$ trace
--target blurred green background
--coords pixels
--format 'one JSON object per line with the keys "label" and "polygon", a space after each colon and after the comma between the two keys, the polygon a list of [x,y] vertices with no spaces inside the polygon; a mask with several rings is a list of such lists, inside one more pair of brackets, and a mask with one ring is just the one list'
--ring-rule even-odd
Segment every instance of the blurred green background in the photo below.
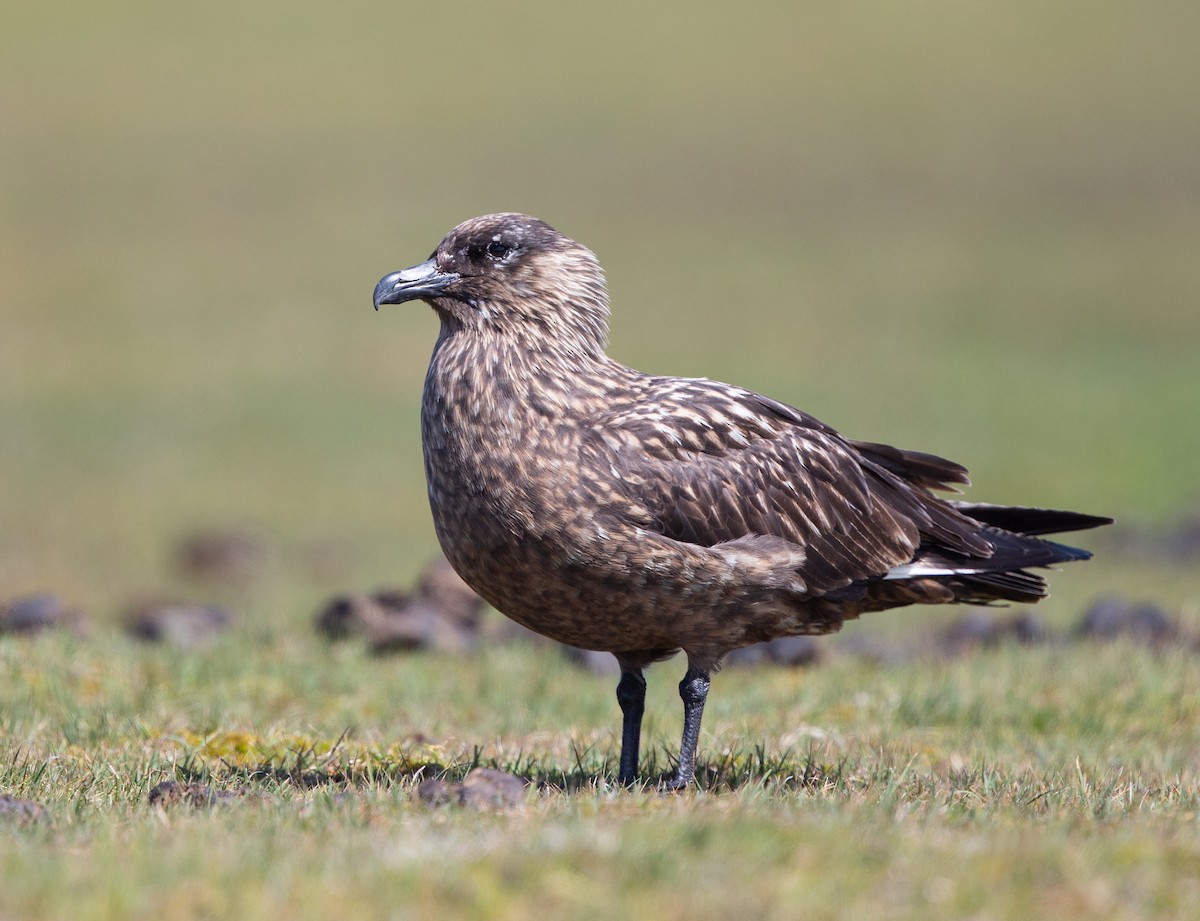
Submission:
{"label": "blurred green background", "polygon": [[[729,379],[805,408],[853,436],[946,454],[972,468],[975,500],[1048,504],[1116,515],[1133,527],[1169,523],[1198,501],[1200,357],[1200,5],[1172,3],[832,3],[560,4],[233,3],[167,4],[119,0],[12,5],[0,36],[0,595],[50,590],[105,617],[139,593],[181,590],[167,561],[177,537],[197,528],[239,526],[265,533],[280,548],[272,578],[241,603],[251,616],[297,620],[331,590],[407,579],[435,550],[422,477],[417,419],[420,387],[437,324],[422,304],[372,312],[369,294],[381,274],[420,261],[460,219],[495,210],[531,211],[596,250],[608,272],[613,299],[612,355],[645,370]],[[1123,580],[1143,595],[1152,572],[1110,560],[1061,575],[1081,588]]]}

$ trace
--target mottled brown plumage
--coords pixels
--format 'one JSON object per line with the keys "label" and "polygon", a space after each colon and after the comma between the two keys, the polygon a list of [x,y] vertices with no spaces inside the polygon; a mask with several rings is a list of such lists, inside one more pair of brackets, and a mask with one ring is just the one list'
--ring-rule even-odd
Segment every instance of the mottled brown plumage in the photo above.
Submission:
{"label": "mottled brown plumage", "polygon": [[1085,552],[1025,535],[1102,525],[1109,520],[1072,513],[947,502],[932,494],[967,482],[965,468],[935,456],[850,440],[803,412],[745,389],[708,380],[651,376],[632,370],[605,356],[608,308],[604,276],[592,252],[538,220],[518,213],[471,219],[448,233],[428,262],[384,277],[375,290],[375,305],[421,299],[436,309],[442,324],[425,383],[421,424],[428,486],[437,534],[447,557],[465,581],[505,615],[562,643],[614,653],[623,668],[617,692],[624,716],[620,780],[634,780],[645,686],[642,668],[682,648],[689,666],[680,688],[686,709],[684,738],[674,788],[691,784],[700,719],[711,673],[734,648],[780,636],[829,633],[862,613],[915,603],[1035,601],[1045,595],[1044,581],[1026,568],[1088,557]]}

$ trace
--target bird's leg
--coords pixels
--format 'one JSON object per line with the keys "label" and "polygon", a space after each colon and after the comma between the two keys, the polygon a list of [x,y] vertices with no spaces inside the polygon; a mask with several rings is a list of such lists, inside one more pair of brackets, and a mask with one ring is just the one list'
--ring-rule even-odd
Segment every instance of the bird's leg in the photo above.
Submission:
{"label": "bird's leg", "polygon": [[702,716],[710,683],[710,674],[708,670],[690,666],[679,686],[680,695],[684,705],[684,723],[681,747],[677,770],[674,777],[665,787],[669,790],[681,790],[691,785],[694,780],[694,770]]}
{"label": "bird's leg", "polygon": [[623,714],[622,740],[618,780],[622,785],[631,786],[636,780],[639,755],[641,724],[643,718],[646,689],[646,681],[640,668],[628,668],[623,666],[620,680],[616,690],[617,699]]}

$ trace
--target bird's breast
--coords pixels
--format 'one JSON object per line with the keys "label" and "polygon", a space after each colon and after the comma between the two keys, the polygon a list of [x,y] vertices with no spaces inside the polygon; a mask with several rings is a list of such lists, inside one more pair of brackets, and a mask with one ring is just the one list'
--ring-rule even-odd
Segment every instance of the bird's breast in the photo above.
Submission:
{"label": "bird's breast", "polygon": [[443,544],[463,540],[496,549],[555,527],[575,487],[578,467],[579,429],[561,408],[562,398],[551,381],[523,367],[500,350],[467,352],[444,346],[436,350],[426,381],[422,409],[422,439],[431,507]]}

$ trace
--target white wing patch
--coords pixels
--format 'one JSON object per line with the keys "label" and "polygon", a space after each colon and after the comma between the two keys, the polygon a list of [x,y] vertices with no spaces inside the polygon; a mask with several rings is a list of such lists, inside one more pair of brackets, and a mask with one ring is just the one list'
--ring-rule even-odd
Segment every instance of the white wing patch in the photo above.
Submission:
{"label": "white wing patch", "polygon": [[891,569],[882,577],[886,580],[899,580],[903,579],[976,573],[986,571],[981,569],[969,567],[953,568],[920,563],[908,563]]}

